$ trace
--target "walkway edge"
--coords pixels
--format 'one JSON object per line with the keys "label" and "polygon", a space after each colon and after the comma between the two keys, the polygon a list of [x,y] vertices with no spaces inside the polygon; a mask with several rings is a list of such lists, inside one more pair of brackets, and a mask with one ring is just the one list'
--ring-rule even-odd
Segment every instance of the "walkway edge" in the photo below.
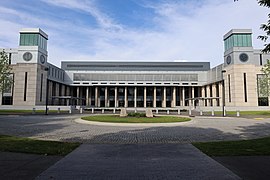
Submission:
{"label": "walkway edge", "polygon": [[118,123],[100,122],[84,120],[80,118],[74,120],[76,123],[85,124],[101,126],[113,126],[130,127],[161,127],[166,127],[183,126],[193,124],[194,124],[194,121],[192,117],[190,121],[183,122],[179,122],[173,123],[175,122],[169,123]]}

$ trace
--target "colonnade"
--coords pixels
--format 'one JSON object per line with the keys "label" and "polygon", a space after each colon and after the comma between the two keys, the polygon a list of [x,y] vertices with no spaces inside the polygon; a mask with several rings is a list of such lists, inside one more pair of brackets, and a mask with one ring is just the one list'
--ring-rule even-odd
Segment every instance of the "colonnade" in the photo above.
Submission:
{"label": "colonnade", "polygon": [[[49,84],[49,96],[70,96],[75,98],[75,101],[72,101],[71,105],[80,105],[96,107],[160,107],[164,108],[168,107],[189,106],[221,106],[222,88],[222,83],[220,82],[203,86],[202,87],[194,86],[81,86],[73,87],[60,84],[53,85],[51,81]],[[53,104],[58,104],[56,99]],[[64,101],[70,104],[68,99]],[[65,104],[67,103],[59,102],[61,104]]]}
{"label": "colonnade", "polygon": [[[108,86],[80,87],[82,86],[76,88],[76,95],[78,99],[77,104],[80,104],[88,106],[103,107],[168,107],[185,106],[194,105],[194,102],[191,100],[186,100],[188,99],[200,96],[200,87],[184,86],[186,87],[164,87],[158,86],[154,87],[146,86],[114,86],[116,87]],[[78,98],[85,98],[85,101],[83,102]]]}

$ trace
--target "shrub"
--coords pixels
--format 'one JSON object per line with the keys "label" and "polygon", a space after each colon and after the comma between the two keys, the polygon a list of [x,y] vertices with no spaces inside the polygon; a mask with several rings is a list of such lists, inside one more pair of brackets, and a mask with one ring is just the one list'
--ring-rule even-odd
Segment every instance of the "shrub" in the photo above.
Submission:
{"label": "shrub", "polygon": [[145,113],[131,112],[132,113],[128,113],[128,117],[146,117],[146,114]]}

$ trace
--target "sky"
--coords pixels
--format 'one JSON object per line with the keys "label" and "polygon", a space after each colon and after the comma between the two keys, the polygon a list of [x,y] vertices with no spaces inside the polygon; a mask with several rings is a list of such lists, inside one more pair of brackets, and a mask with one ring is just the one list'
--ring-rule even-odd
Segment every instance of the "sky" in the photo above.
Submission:
{"label": "sky", "polygon": [[48,46],[48,61],[55,65],[60,66],[62,60],[95,61],[113,60],[122,61],[205,61],[210,62],[212,67],[223,63],[224,46],[223,43],[223,35],[232,29],[247,28],[252,29],[253,33],[253,47],[262,50],[264,43],[256,38],[259,35],[263,35],[263,31],[259,29],[260,25],[266,22],[269,9],[259,6],[256,0],[239,0],[237,3],[232,0],[1,0],[0,7],[0,48],[18,48],[19,31],[23,28],[40,28],[49,35]]}

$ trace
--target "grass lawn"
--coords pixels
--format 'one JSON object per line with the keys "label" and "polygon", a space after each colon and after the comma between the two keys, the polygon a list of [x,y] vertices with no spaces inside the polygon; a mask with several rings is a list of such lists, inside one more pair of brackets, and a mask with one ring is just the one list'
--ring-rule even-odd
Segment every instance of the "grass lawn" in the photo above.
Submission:
{"label": "grass lawn", "polygon": [[[255,115],[264,116],[269,116],[270,118],[270,111],[240,111],[240,116],[245,115],[252,115],[257,116]],[[226,115],[235,115],[236,117],[236,111],[226,111]],[[222,114],[222,111],[215,111],[215,114],[220,115]],[[206,112],[207,114],[211,114],[211,112]]]}
{"label": "grass lawn", "polygon": [[119,115],[99,115],[97,116],[92,116],[82,117],[83,120],[94,121],[103,122],[128,123],[161,123],[178,122],[182,122],[189,121],[192,119],[184,117],[166,116],[158,116],[153,118],[141,117],[119,117]]}
{"label": "grass lawn", "polygon": [[54,155],[58,155],[63,156],[69,153],[79,146],[81,144],[79,143],[70,143],[64,142],[48,141],[38,140],[27,138],[13,137],[15,136],[0,135],[0,151],[9,152],[17,152],[26,153],[39,154]]}
{"label": "grass lawn", "polygon": [[[11,110],[7,109],[9,110],[2,109],[1,111],[0,109],[0,114],[29,114],[33,112],[33,110]],[[35,113],[42,114],[42,113],[45,114],[45,110],[36,110]],[[49,113],[56,113],[59,111],[55,110],[49,110]],[[60,110],[60,113],[67,112],[69,111]]]}
{"label": "grass lawn", "polygon": [[267,138],[262,138],[249,140],[231,141],[213,142],[193,143],[192,144],[206,154],[210,156],[250,156],[261,155],[265,155],[269,156],[270,154],[270,137],[265,137]]}

